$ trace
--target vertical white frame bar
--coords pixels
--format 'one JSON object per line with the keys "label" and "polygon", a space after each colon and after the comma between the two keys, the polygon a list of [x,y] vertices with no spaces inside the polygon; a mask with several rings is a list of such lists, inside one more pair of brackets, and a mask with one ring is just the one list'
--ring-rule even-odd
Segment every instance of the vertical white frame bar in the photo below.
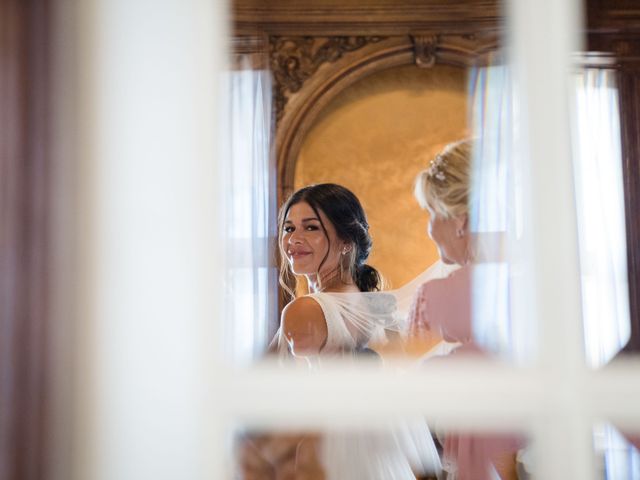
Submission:
{"label": "vertical white frame bar", "polygon": [[528,243],[532,254],[528,267],[533,293],[532,304],[537,322],[537,355],[546,391],[553,392],[554,404],[548,414],[536,422],[536,451],[541,461],[537,462],[539,478],[594,478],[591,422],[576,396],[577,388],[585,378],[586,370],[580,296],[580,282],[570,129],[570,76],[573,69],[572,55],[581,50],[579,39],[582,15],[581,0],[510,0],[508,18],[512,42],[511,56],[521,107],[522,121],[519,143],[521,157],[530,176],[529,191],[525,193],[526,211],[531,213]]}
{"label": "vertical white frame bar", "polygon": [[210,1],[94,0],[77,2],[79,31],[79,109],[80,227],[80,301],[77,327],[80,346],[73,475],[76,479],[222,479],[223,450],[213,397],[213,383],[220,373],[220,356],[213,339],[222,337],[216,332],[221,289],[216,276],[219,247],[215,150],[217,73],[223,60],[226,21],[225,2]]}

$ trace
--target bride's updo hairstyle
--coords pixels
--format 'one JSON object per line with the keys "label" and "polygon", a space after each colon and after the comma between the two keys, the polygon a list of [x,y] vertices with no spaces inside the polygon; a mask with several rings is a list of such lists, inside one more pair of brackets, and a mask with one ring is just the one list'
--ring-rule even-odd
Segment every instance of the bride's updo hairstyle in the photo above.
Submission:
{"label": "bride's updo hairstyle", "polygon": [[[334,227],[339,238],[353,246],[348,255],[344,255],[346,265],[341,265],[362,293],[381,290],[382,279],[377,270],[365,263],[370,253],[372,246],[372,240],[369,234],[369,227],[365,213],[357,197],[348,189],[339,185],[330,183],[326,183],[307,186],[293,193],[281,208],[278,221],[279,231],[278,236],[282,259],[286,258],[286,252],[282,251],[282,239],[284,228],[284,222],[291,207],[299,202],[306,202],[313,210],[319,219],[325,236],[330,245],[319,267],[324,264],[327,259],[331,247],[326,228],[320,216],[321,210]],[[287,292],[293,296],[292,290],[289,286],[287,280],[291,275],[286,261],[282,261],[280,271],[280,283]]]}
{"label": "bride's updo hairstyle", "polygon": [[470,187],[470,173],[473,145],[473,140],[462,140],[449,144],[431,160],[429,167],[419,173],[416,179],[414,194],[420,206],[444,218],[451,218],[460,216],[468,213],[468,206]]}

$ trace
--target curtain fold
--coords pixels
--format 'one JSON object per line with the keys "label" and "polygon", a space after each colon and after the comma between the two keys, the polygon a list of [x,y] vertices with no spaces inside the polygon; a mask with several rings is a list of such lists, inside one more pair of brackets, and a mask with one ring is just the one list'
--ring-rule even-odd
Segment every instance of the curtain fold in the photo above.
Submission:
{"label": "curtain fold", "polygon": [[574,164],[581,272],[583,312],[587,361],[593,368],[605,365],[628,341],[630,333],[625,225],[619,109],[615,75],[613,70],[589,68],[575,74]]}
{"label": "curtain fold", "polygon": [[520,277],[523,247],[521,243],[523,218],[521,180],[523,173],[516,159],[515,139],[517,135],[517,107],[509,68],[496,58],[493,65],[472,70],[470,77],[470,121],[475,142],[470,200],[470,229],[475,238],[476,259],[473,275],[473,331],[475,341],[487,351],[511,360],[525,360],[531,351],[532,325],[526,312]]}
{"label": "curtain fold", "polygon": [[220,127],[223,131],[222,157],[224,161],[224,193],[221,197],[225,214],[224,228],[225,300],[225,350],[234,364],[245,364],[258,357],[264,352],[268,343],[269,327],[277,313],[277,276],[273,251],[276,223],[275,165],[272,153],[272,95],[270,71],[253,69],[250,55],[240,56],[238,64],[240,68],[223,74],[223,108],[221,112]]}

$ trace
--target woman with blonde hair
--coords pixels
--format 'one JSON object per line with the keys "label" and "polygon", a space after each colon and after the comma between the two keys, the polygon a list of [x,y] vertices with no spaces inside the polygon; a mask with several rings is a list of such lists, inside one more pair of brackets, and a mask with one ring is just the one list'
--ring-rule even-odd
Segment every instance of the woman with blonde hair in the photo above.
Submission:
{"label": "woman with blonde hair", "polygon": [[414,192],[420,206],[430,213],[429,227],[430,235],[435,235],[434,240],[438,247],[441,258],[445,263],[468,264],[472,259],[471,245],[468,226],[469,222],[469,206],[471,163],[473,144],[471,140],[462,140],[447,145],[431,162],[429,167],[418,174]]}
{"label": "woman with blonde hair", "polygon": [[[474,258],[474,244],[469,227],[469,202],[472,150],[473,144],[471,140],[463,140],[447,145],[431,162],[429,167],[418,174],[416,181],[414,193],[421,207],[429,212],[428,234],[436,244],[442,263],[461,267],[445,278],[428,281],[419,288],[409,317],[410,332],[413,337],[430,336],[437,334],[448,342],[460,344],[469,349],[472,343],[471,333],[470,300],[471,263]],[[450,298],[453,292],[456,298]]]}

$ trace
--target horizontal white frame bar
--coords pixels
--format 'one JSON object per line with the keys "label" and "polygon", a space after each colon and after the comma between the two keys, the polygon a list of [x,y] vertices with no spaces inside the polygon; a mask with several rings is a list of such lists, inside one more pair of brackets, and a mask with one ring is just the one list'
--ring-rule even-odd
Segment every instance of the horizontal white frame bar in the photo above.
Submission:
{"label": "horizontal white frame bar", "polygon": [[366,363],[361,366],[325,363],[322,370],[312,372],[270,364],[264,364],[249,370],[229,370],[224,378],[219,378],[218,408],[222,408],[228,416],[253,425],[283,426],[300,425],[316,426],[371,423],[379,419],[384,422],[400,412],[408,416],[426,416],[459,428],[525,429],[554,412],[569,416],[579,404],[588,422],[611,416],[631,423],[640,416],[640,360],[635,359],[597,371],[584,370],[574,378],[549,390],[548,372],[544,369],[525,369],[487,361],[457,359],[434,364],[419,370],[406,364],[383,369]]}

